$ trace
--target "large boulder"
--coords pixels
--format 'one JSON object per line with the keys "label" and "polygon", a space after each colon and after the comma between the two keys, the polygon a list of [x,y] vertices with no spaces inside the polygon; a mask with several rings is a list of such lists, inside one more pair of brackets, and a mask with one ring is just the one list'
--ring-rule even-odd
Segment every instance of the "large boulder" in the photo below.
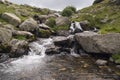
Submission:
{"label": "large boulder", "polygon": [[22,30],[25,31],[33,32],[38,29],[38,25],[36,21],[32,18],[30,18],[26,20],[18,27]]}
{"label": "large boulder", "polygon": [[89,53],[101,53],[112,54],[119,53],[120,51],[120,33],[114,33],[101,35],[93,32],[85,32],[81,33],[77,33],[75,36],[75,38],[76,40],[83,49],[84,50]]}
{"label": "large boulder", "polygon": [[9,13],[5,12],[6,13],[3,13],[1,17],[7,21],[11,24],[15,26],[17,26],[21,23],[21,19],[14,14],[13,13]]}
{"label": "large boulder", "polygon": [[28,53],[28,42],[24,40],[12,39],[9,44],[10,48],[11,46],[10,57],[19,57]]}
{"label": "large boulder", "polygon": [[12,31],[8,30],[10,29],[0,28],[0,52],[8,51],[7,50],[8,45],[7,45],[10,40],[11,40],[12,36]]}
{"label": "large boulder", "polygon": [[56,20],[56,25],[58,26],[69,25],[70,24],[70,20],[66,17],[60,17],[56,18],[55,22]]}

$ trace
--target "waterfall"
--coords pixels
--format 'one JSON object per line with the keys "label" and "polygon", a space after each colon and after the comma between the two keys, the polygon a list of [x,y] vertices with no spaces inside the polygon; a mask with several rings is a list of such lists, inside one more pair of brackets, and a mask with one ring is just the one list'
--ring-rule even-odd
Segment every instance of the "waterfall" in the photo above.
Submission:
{"label": "waterfall", "polygon": [[72,22],[70,28],[70,32],[72,33],[83,32],[83,30],[79,22]]}

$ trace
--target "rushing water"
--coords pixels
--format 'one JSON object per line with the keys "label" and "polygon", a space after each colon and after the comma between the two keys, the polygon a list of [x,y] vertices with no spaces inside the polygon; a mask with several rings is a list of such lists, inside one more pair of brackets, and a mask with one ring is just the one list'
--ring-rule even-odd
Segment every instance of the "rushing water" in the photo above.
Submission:
{"label": "rushing water", "polygon": [[[34,42],[29,45],[30,47],[29,55],[13,60],[15,59],[0,64],[0,80],[115,80],[114,77],[114,76],[116,77],[117,76],[113,73],[108,71],[109,68],[107,66],[102,69],[95,65],[94,59],[88,56],[82,57],[79,56],[81,55],[76,55],[73,48],[71,51],[71,54],[68,54],[61,52],[61,54],[51,55],[53,56],[47,56],[45,53],[47,46],[52,45],[53,43],[52,39],[38,39],[38,41]],[[103,70],[105,69],[106,71]]]}

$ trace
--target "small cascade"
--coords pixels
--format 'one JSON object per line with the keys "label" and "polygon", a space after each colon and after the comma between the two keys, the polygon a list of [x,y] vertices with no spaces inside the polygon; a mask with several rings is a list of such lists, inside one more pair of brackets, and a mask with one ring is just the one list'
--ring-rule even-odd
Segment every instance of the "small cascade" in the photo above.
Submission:
{"label": "small cascade", "polygon": [[83,30],[79,22],[72,22],[70,28],[70,33],[74,33],[83,32]]}
{"label": "small cascade", "polygon": [[23,56],[23,57],[13,61],[6,65],[9,67],[5,68],[5,70],[3,71],[8,72],[14,72],[12,73],[17,72],[28,72],[32,70],[35,70],[36,69],[37,71],[38,67],[40,67],[38,68],[45,66],[43,64],[46,62],[42,59],[46,56],[45,52],[46,50],[46,46],[51,45],[53,43],[51,38],[47,39],[41,39],[35,42],[30,43],[29,47],[30,45],[30,48],[29,55]]}

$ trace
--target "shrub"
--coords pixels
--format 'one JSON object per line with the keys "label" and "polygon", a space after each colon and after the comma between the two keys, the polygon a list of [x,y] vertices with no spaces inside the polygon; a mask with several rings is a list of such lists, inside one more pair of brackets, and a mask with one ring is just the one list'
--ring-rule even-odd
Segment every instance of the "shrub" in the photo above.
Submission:
{"label": "shrub", "polygon": [[54,18],[49,18],[46,24],[50,27],[53,28],[56,24],[56,22]]}
{"label": "shrub", "polygon": [[69,6],[65,8],[62,12],[62,16],[70,17],[73,13],[76,13],[76,8],[72,6]]}

